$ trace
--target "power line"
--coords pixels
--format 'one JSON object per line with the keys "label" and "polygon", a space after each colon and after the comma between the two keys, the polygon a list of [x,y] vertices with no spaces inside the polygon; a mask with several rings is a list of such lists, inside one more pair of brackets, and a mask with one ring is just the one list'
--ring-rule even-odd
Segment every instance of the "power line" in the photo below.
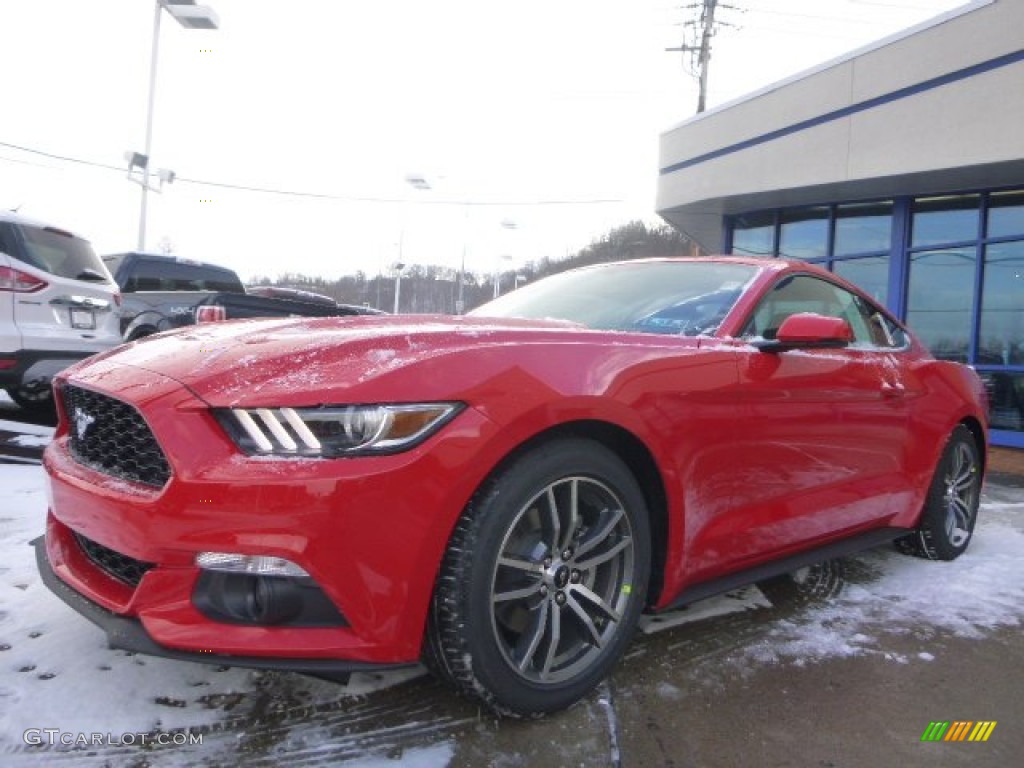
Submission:
{"label": "power line", "polygon": [[96,162],[57,154],[13,144],[5,142],[0,142],[0,146],[52,159],[108,170],[123,172],[125,169],[122,167],[118,167]]}
{"label": "power line", "polygon": [[[626,201],[622,198],[560,199],[518,200],[500,200],[490,201],[454,199],[415,198],[353,195],[345,195],[259,186],[176,176],[175,182],[201,186],[264,194],[322,200],[384,204],[407,204],[494,207],[596,205],[618,204]],[[54,153],[1,141],[0,146],[51,159],[121,173],[126,171],[125,167],[112,165]],[[0,161],[16,163],[26,163],[12,158],[0,157]]]}

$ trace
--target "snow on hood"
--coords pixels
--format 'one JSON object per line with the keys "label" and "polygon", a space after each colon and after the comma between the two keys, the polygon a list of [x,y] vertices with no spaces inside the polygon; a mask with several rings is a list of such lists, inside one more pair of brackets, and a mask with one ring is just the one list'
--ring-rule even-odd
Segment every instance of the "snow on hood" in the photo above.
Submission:
{"label": "snow on hood", "polygon": [[250,402],[307,405],[310,392],[320,393],[326,400],[342,401],[329,393],[342,393],[403,368],[468,349],[523,343],[528,340],[570,340],[574,335],[595,333],[560,321],[497,320],[441,316],[385,317],[267,319],[204,324],[151,337],[94,358],[113,364],[140,368],[176,380],[214,406],[232,406]]}

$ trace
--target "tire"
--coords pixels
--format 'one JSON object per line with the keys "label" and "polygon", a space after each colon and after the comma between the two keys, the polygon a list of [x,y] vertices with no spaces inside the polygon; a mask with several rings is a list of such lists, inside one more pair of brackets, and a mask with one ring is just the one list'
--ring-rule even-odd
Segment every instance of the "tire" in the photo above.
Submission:
{"label": "tire", "polygon": [[143,327],[134,331],[129,338],[125,339],[125,343],[136,341],[154,334],[158,332],[155,328],[150,327]]}
{"label": "tire", "polygon": [[427,629],[426,656],[427,665],[466,694],[478,698],[499,714],[528,717],[563,709],[578,701],[607,676],[630,642],[645,601],[650,569],[649,519],[643,495],[633,475],[616,455],[598,443],[581,439],[563,439],[540,446],[512,461],[478,491],[458,522],[442,562]]}
{"label": "tire", "polygon": [[895,545],[903,553],[934,560],[954,560],[967,549],[975,527],[980,500],[982,469],[979,451],[973,434],[962,424],[951,433],[941,456],[930,486],[920,521],[915,532],[897,540]]}
{"label": "tire", "polygon": [[23,388],[11,387],[5,390],[12,400],[26,413],[34,417],[52,416],[56,413],[52,390],[48,387],[35,391],[31,391]]}

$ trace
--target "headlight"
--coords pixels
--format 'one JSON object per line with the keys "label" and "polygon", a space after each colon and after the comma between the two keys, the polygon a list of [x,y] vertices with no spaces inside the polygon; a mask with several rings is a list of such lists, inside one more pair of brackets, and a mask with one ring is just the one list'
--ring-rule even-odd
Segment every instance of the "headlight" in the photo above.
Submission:
{"label": "headlight", "polygon": [[216,409],[215,415],[238,446],[247,454],[322,457],[394,453],[408,449],[423,441],[451,419],[463,407],[457,403],[427,403],[421,404],[366,405],[304,408]]}

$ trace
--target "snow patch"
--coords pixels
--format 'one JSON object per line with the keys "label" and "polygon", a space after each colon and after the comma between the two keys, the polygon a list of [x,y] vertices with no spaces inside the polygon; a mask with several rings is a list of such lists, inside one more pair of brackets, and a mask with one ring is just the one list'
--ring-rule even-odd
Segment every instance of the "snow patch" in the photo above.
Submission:
{"label": "snow patch", "polygon": [[645,635],[686,624],[734,613],[762,608],[769,608],[773,605],[755,584],[704,600],[681,609],[661,614],[640,617],[640,629]]}
{"label": "snow patch", "polygon": [[52,438],[55,431],[53,427],[39,426],[31,424],[0,419],[0,431],[16,433],[23,435],[27,435]]}
{"label": "snow patch", "polygon": [[9,444],[24,447],[31,447],[44,448],[52,441],[52,436],[30,435],[17,435],[8,441]]}

